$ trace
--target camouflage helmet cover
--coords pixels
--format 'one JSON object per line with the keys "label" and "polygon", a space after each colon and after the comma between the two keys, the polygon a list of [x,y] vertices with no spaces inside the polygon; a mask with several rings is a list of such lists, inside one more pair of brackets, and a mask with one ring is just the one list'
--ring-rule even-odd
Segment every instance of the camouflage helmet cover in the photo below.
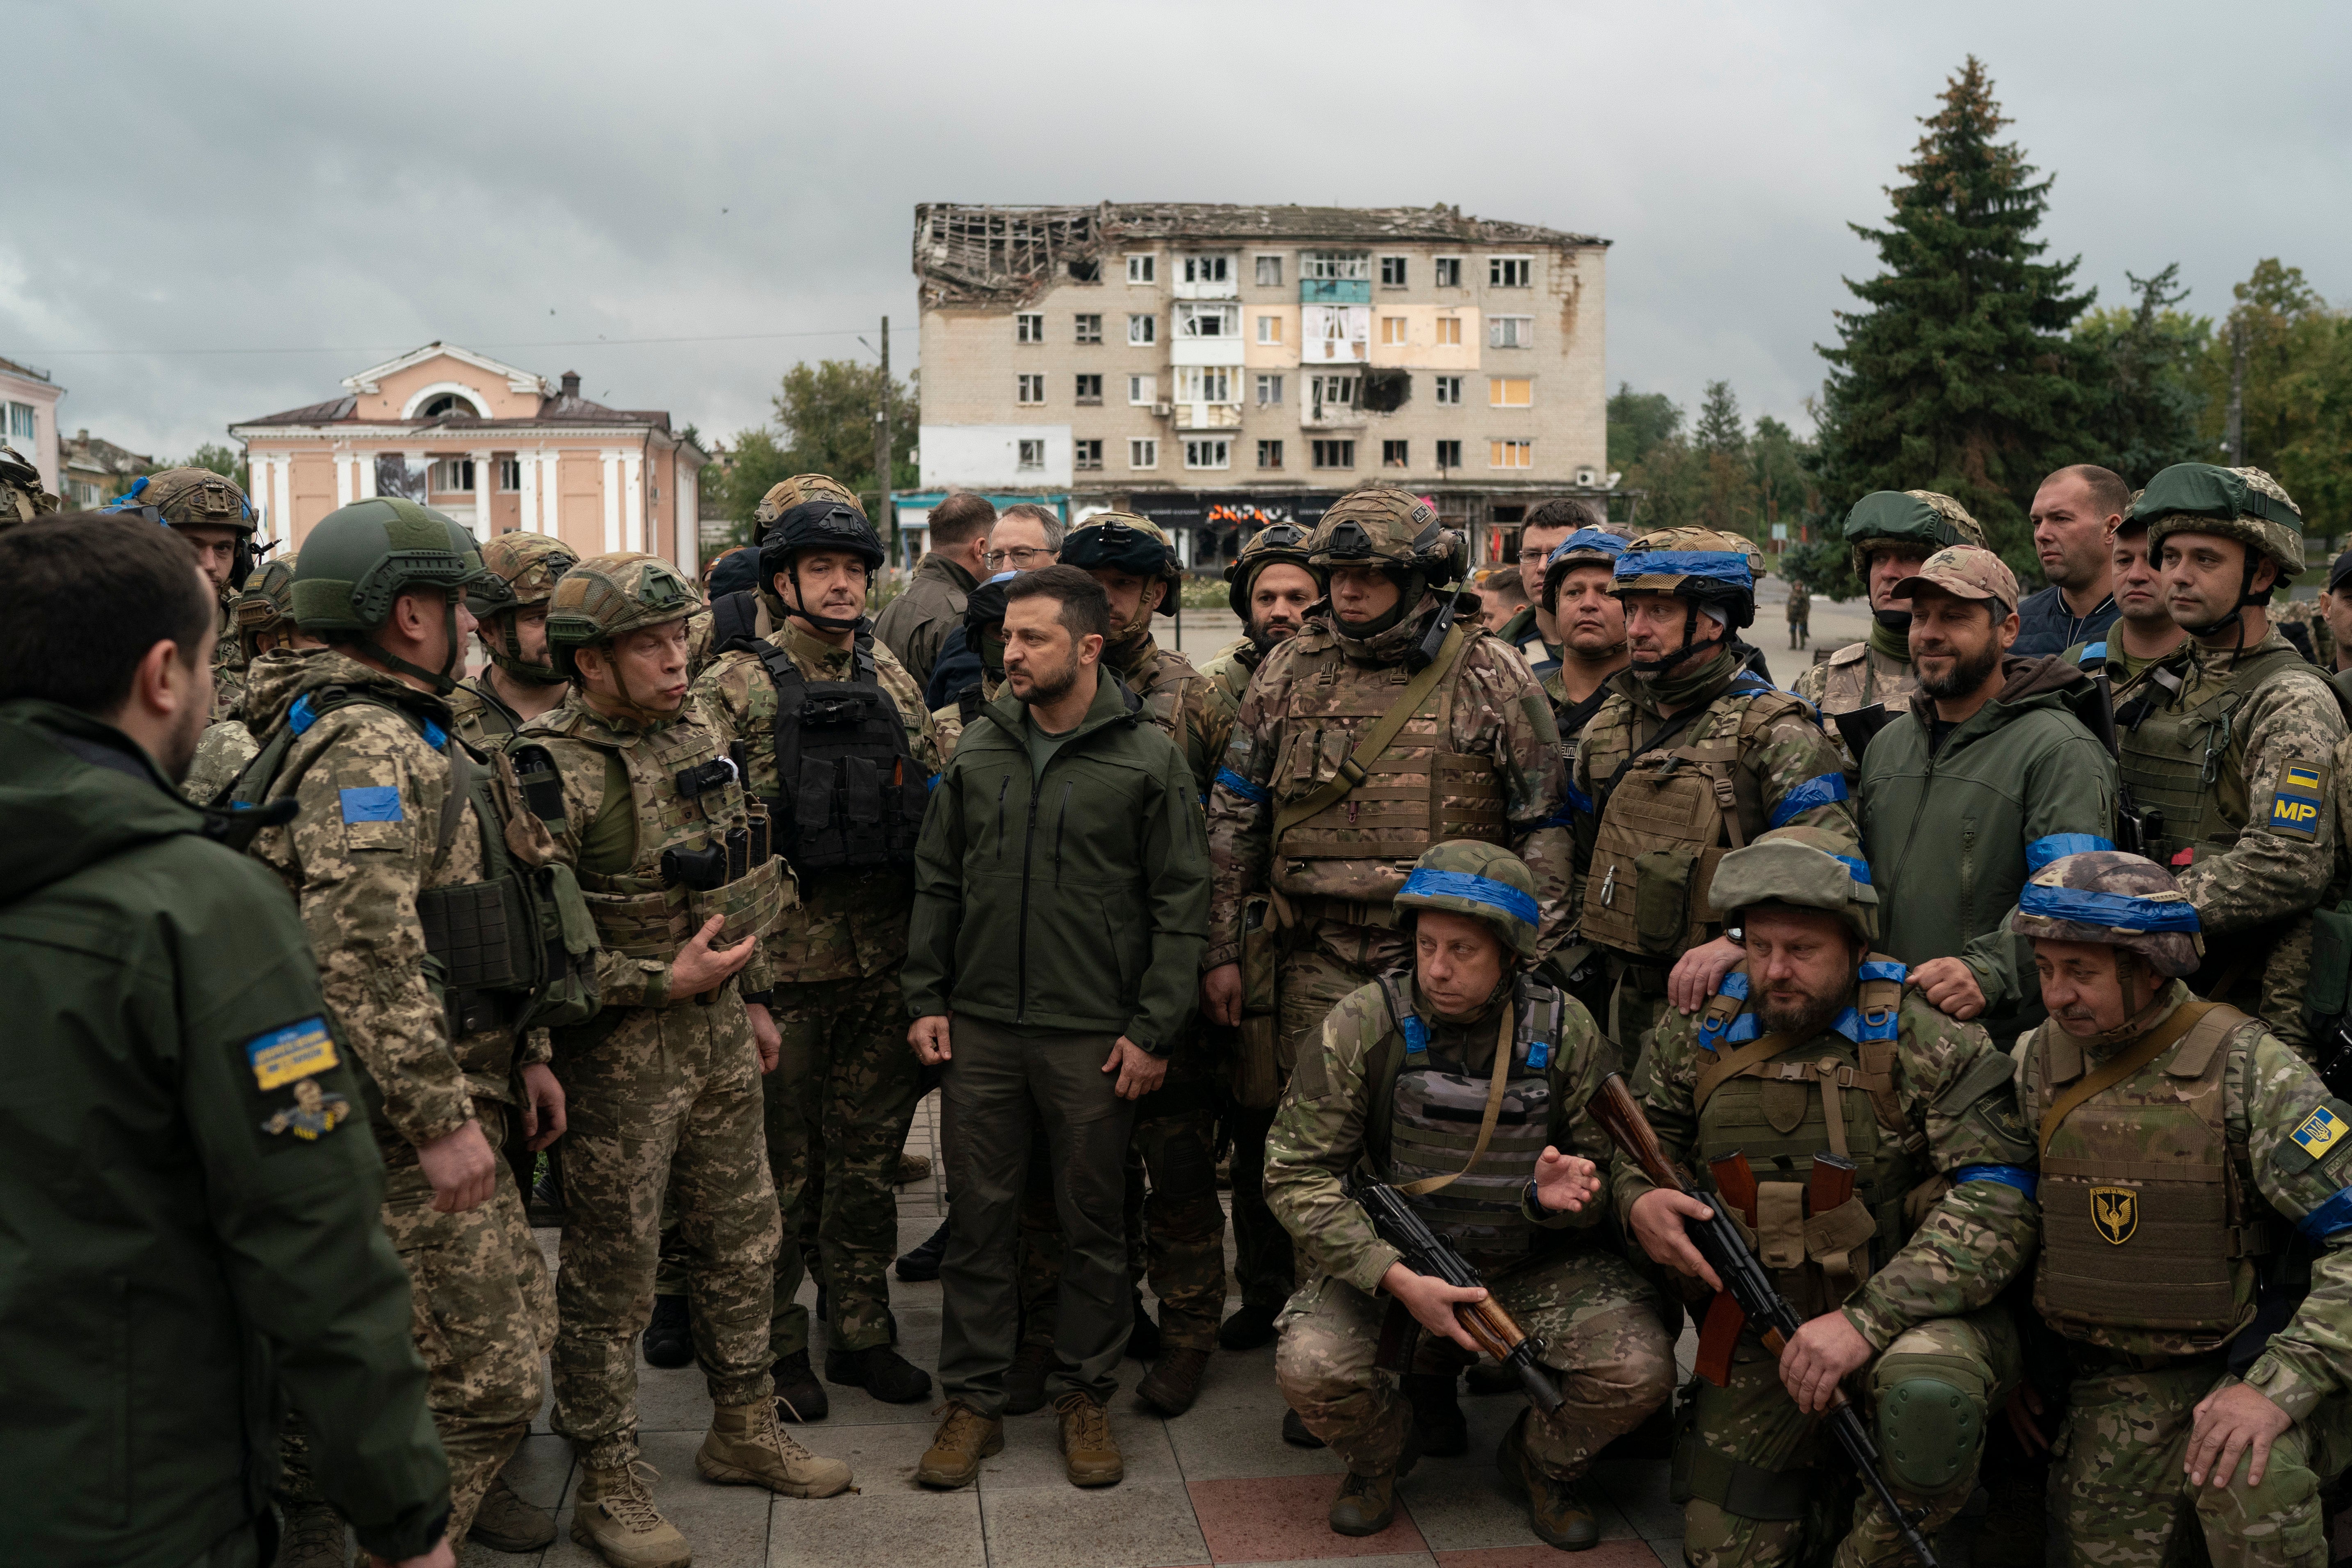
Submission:
{"label": "camouflage helmet cover", "polygon": [[487,574],[469,597],[469,606],[479,618],[550,601],[557,580],[579,561],[575,552],[555,536],[511,530],[496,535],[478,548]]}
{"label": "camouflage helmet cover", "polygon": [[620,552],[592,557],[574,565],[558,581],[550,603],[547,628],[549,646],[555,666],[567,679],[579,679],[575,652],[632,631],[688,618],[703,606],[694,586],[667,560],[644,552]]}
{"label": "camouflage helmet cover", "polygon": [[1881,490],[1865,495],[1851,508],[1843,523],[1843,535],[1852,550],[1854,575],[1867,580],[1870,556],[1877,549],[1900,548],[1926,555],[1959,543],[1987,548],[1987,539],[1981,527],[1958,500],[1938,492],[1923,490]]}
{"label": "camouflage helmet cover", "polygon": [[2158,557],[2165,538],[2174,533],[2202,533],[2234,539],[2279,563],[2280,578],[2274,588],[2286,586],[2286,578],[2305,570],[2303,523],[2299,509],[2273,477],[2258,468],[2228,468],[2204,463],[2183,463],[2160,470],[2131,506],[2130,521],[2146,525],[2150,559]]}
{"label": "camouflage helmet cover", "polygon": [[183,467],[160,471],[139,479],[118,505],[153,508],[163,521],[174,526],[209,526],[228,528],[248,535],[257,530],[257,518],[245,493],[234,481],[206,468]]}
{"label": "camouflage helmet cover", "polygon": [[1492,927],[1507,950],[1524,965],[1534,963],[1540,922],[1540,907],[1534,876],[1523,861],[1501,847],[1477,841],[1457,840],[1436,844],[1421,856],[1392,904],[1401,910],[1440,910],[1477,919]]}
{"label": "camouflage helmet cover", "polygon": [[59,498],[45,490],[37,468],[13,448],[0,445],[0,527],[30,521],[40,515],[60,510]]}
{"label": "camouflage helmet cover", "polygon": [[1176,615],[1182,571],[1175,546],[1163,527],[1138,514],[1107,510],[1090,516],[1066,533],[1056,561],[1086,570],[1106,569],[1163,581],[1166,586],[1156,610],[1160,615]]}
{"label": "camouflage helmet cover", "polygon": [[255,654],[257,638],[291,629],[294,624],[292,590],[295,564],[286,559],[268,562],[248,575],[242,588],[230,602],[230,615],[248,658]]}
{"label": "camouflage helmet cover", "polygon": [[1227,566],[1223,575],[1229,585],[1229,603],[1234,614],[1245,623],[1248,619],[1248,605],[1257,574],[1267,565],[1284,563],[1307,570],[1320,591],[1326,586],[1324,571],[1312,562],[1308,551],[1309,531],[1287,521],[1265,524],[1244,544],[1235,560]]}
{"label": "camouflage helmet cover", "polygon": [[1819,827],[1791,826],[1767,831],[1748,846],[1724,856],[1707,891],[1711,910],[1717,917],[1735,922],[1741,911],[1761,905],[1777,904],[1820,910],[1838,916],[1865,946],[1877,941],[1880,931],[1879,898],[1873,885],[1869,868],[1849,838]]}
{"label": "camouflage helmet cover", "polygon": [[866,514],[857,496],[828,475],[814,473],[794,475],[772,486],[759,502],[754,514],[755,531],[762,531],[785,512],[807,501],[821,499],[840,500],[856,510],[862,519]]}
{"label": "camouflage helmet cover", "polygon": [[1323,514],[1307,543],[1311,565],[1327,570],[1336,567],[1386,567],[1403,572],[1421,572],[1432,584],[1451,583],[1459,576],[1464,556],[1458,538],[1443,525],[1433,507],[1404,489],[1384,485],[1366,485],[1343,495]]}
{"label": "camouflage helmet cover", "polygon": [[2204,952],[2197,912],[2168,870],[2152,860],[2121,851],[2104,849],[2074,853],[2052,861],[2029,878],[2011,924],[2017,935],[2042,940],[2098,943],[2126,949],[2140,956],[2158,973],[2173,978],[2197,970]]}

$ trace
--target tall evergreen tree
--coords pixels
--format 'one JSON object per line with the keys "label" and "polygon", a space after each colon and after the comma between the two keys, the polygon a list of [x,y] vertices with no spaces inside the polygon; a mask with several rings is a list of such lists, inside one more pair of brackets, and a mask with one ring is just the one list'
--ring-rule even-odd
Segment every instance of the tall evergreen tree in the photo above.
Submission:
{"label": "tall evergreen tree", "polygon": [[2174,310],[2189,291],[2178,285],[2178,262],[2146,279],[2125,273],[2138,301],[2135,308],[2088,311],[2076,325],[2074,336],[2090,351],[2095,386],[2088,419],[2104,455],[2096,459],[2137,486],[2173,462],[2208,460],[2215,444],[2200,434],[2199,422],[2207,396],[2194,382],[2210,334],[2210,321]]}
{"label": "tall evergreen tree", "polygon": [[1929,489],[1955,496],[1986,526],[1993,542],[2019,571],[2036,570],[2026,516],[2033,489],[2052,468],[2100,456],[2085,424],[2084,352],[2065,335],[2095,293],[2070,291],[2078,261],[2042,262],[2046,245],[2032,237],[2045,212],[2052,180],[2038,180],[2020,144],[1994,140],[2005,125],[1983,64],[1971,55],[1947,88],[1891,197],[1893,219],[1885,230],[1850,225],[1880,252],[1882,274],[1847,286],[1869,310],[1837,312],[1842,344],[1819,350],[1832,366],[1824,389],[1818,474],[1832,518],[1873,489]]}
{"label": "tall evergreen tree", "polygon": [[1736,395],[1727,381],[1717,380],[1706,384],[1695,435],[1695,444],[1705,452],[1736,458],[1746,453],[1748,438]]}

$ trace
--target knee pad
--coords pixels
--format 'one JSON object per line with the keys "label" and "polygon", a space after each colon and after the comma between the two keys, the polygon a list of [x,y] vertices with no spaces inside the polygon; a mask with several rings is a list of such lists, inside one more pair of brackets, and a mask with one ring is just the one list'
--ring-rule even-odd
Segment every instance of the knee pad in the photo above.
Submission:
{"label": "knee pad", "polygon": [[1962,1478],[1979,1452],[1984,1436],[1983,1394],[1973,1383],[1967,1387],[1923,1370],[1884,1386],[1878,1397],[1878,1438],[1889,1480],[1914,1494],[1932,1495],[1948,1489]]}

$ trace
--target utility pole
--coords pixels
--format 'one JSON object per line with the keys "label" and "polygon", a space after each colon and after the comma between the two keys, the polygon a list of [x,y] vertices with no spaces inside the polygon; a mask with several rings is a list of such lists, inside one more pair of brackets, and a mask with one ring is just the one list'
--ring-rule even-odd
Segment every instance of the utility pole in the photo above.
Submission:
{"label": "utility pole", "polygon": [[887,315],[881,319],[880,338],[881,397],[875,416],[875,468],[878,489],[877,515],[874,520],[881,535],[887,541],[893,562],[898,559],[899,543],[892,501],[890,394],[889,320]]}
{"label": "utility pole", "polygon": [[2243,321],[2232,321],[2230,325],[2231,374],[2225,436],[2229,466],[2239,467],[2244,464],[2243,419],[2243,395],[2247,353],[2247,333]]}

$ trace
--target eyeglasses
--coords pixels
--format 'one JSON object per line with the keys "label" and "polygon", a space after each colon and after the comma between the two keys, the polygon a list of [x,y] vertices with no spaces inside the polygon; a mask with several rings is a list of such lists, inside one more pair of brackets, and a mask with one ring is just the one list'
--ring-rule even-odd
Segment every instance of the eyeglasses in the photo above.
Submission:
{"label": "eyeglasses", "polygon": [[1523,564],[1532,564],[1544,563],[1548,560],[1549,552],[1540,549],[1524,549],[1517,553],[1517,560]]}
{"label": "eyeglasses", "polygon": [[1009,564],[1016,568],[1025,570],[1041,562],[1051,562],[1055,552],[1040,547],[1014,547],[1003,551],[990,551],[983,553],[982,563],[993,572]]}

